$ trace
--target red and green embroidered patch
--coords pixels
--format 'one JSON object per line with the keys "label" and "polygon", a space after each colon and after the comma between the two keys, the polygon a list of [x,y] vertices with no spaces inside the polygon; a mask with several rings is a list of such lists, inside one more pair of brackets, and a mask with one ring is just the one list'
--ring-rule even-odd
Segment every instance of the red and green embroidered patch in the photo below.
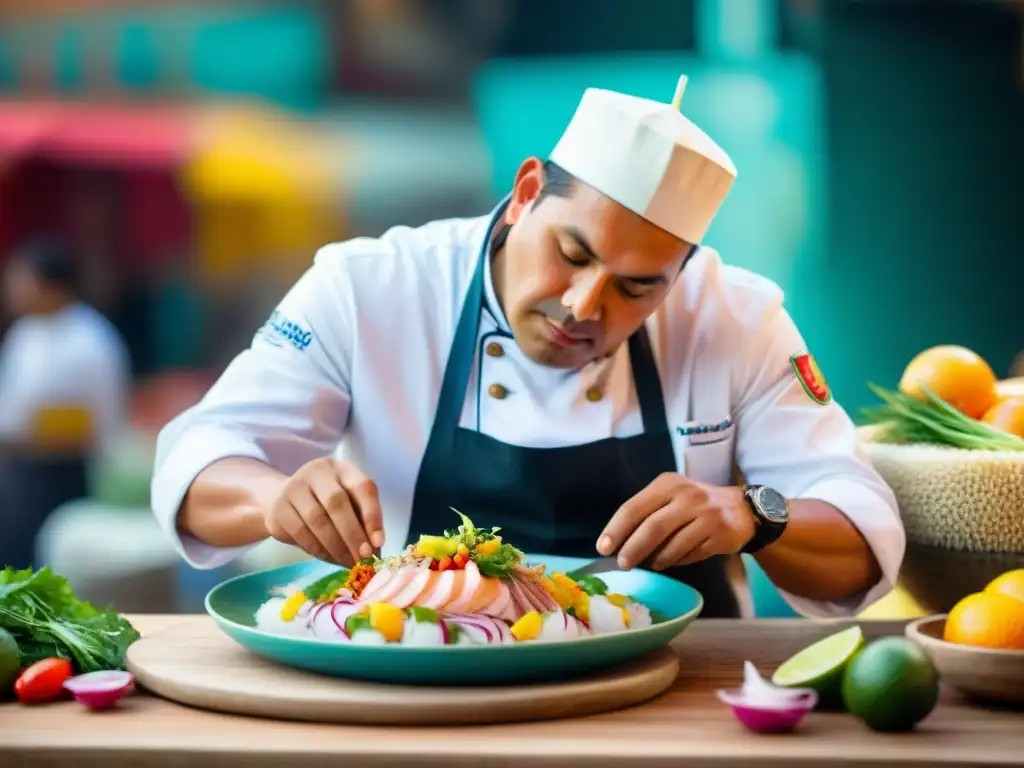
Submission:
{"label": "red and green embroidered patch", "polygon": [[832,395],[830,388],[815,359],[809,352],[791,356],[790,361],[792,366],[806,393],[818,404],[824,405],[831,401]]}

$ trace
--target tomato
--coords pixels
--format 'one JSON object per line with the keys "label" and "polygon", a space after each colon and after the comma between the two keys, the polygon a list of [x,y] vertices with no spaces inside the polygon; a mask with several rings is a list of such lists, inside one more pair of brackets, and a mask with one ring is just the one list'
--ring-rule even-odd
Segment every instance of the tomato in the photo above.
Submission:
{"label": "tomato", "polygon": [[72,666],[69,660],[57,657],[53,657],[40,660],[27,668],[16,680],[14,686],[14,691],[19,700],[24,703],[40,703],[54,700],[62,695],[64,682],[72,675]]}
{"label": "tomato", "polygon": [[444,571],[448,569],[452,566],[452,558],[445,556],[438,562],[437,569],[439,571]]}

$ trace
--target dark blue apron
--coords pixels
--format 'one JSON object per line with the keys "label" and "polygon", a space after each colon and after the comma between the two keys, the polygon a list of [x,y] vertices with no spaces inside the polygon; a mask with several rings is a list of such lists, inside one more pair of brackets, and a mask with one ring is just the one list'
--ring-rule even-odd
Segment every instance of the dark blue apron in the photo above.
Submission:
{"label": "dark blue apron", "polygon": [[[643,424],[643,433],[627,438],[612,437],[580,445],[540,449],[508,445],[484,434],[458,426],[477,348],[480,313],[484,306],[485,261],[493,251],[490,236],[484,241],[454,336],[432,428],[415,487],[408,544],[423,534],[435,534],[459,524],[451,508],[460,510],[482,527],[501,526],[503,538],[527,553],[596,558],[596,539],[617,509],[663,473],[677,471],[658,373],[645,327],[628,340],[629,353]],[[663,573],[696,588],[705,599],[702,617],[739,617],[739,605],[726,576],[724,559],[715,556],[697,564],[666,569]],[[491,224],[492,229],[504,206],[500,207]]]}

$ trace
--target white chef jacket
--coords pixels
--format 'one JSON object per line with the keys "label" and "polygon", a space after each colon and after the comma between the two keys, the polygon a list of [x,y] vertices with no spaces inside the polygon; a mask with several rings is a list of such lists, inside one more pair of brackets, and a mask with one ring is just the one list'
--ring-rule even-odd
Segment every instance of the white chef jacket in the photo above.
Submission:
{"label": "white chef jacket", "polygon": [[[394,227],[378,238],[360,238],[323,247],[247,348],[233,360],[203,400],[164,427],[158,441],[151,502],[156,516],[186,561],[198,568],[217,568],[242,554],[247,548],[214,548],[175,531],[175,519],[181,500],[195,476],[210,463],[228,456],[255,457],[291,474],[309,460],[332,454],[355,462],[378,486],[385,524],[384,556],[398,552],[407,538],[418,469],[429,437],[442,379],[464,296],[488,230],[489,217],[434,221],[418,228]],[[822,406],[808,396],[790,364],[790,356],[804,351],[804,341],[783,305],[782,290],[765,278],[724,264],[713,249],[700,247],[660,308],[647,321],[661,378],[678,471],[706,483],[730,485],[735,461],[749,482],[771,486],[789,498],[814,497],[835,505],[858,527],[879,559],[883,575],[878,585],[848,601],[824,603],[782,593],[793,609],[808,616],[850,616],[892,589],[904,555],[905,535],[892,492],[859,451],[854,424],[835,401]],[[638,433],[642,428],[626,347],[577,371],[548,368],[528,360],[511,339],[494,333],[508,326],[495,296],[488,268],[474,371],[468,386],[460,425],[513,445],[552,448]],[[717,433],[692,434],[688,426],[729,424]],[[502,384],[508,396],[490,396],[491,384]],[[593,386],[605,393],[596,403],[586,396]]]}
{"label": "white chef jacket", "polygon": [[116,328],[96,309],[84,303],[76,302],[51,315],[31,315],[20,318],[13,323],[0,348],[0,441],[19,441],[30,438],[34,416],[43,408],[57,406],[72,406],[84,408],[90,413],[94,430],[94,446],[103,450],[126,425],[130,385],[130,362],[126,348]]}

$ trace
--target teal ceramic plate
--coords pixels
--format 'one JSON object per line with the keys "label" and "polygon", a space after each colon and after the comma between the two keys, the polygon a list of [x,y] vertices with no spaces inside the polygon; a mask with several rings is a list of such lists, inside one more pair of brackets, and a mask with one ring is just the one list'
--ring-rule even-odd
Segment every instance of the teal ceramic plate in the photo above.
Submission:
{"label": "teal ceramic plate", "polygon": [[[235,577],[218,585],[206,596],[206,609],[221,630],[248,650],[285,665],[339,677],[400,684],[461,685],[534,682],[567,679],[640,657],[676,638],[699,614],[704,604],[699,591],[661,574],[640,570],[601,574],[611,591],[632,596],[653,611],[658,610],[666,619],[650,627],[565,641],[538,641],[488,646],[368,646],[337,643],[314,638],[280,636],[256,629],[254,615],[260,605],[273,596],[271,589],[292,583],[307,584],[326,574],[334,567],[320,562],[306,562]],[[548,570],[569,572],[586,564],[589,560],[527,554],[526,563],[547,565]]]}

